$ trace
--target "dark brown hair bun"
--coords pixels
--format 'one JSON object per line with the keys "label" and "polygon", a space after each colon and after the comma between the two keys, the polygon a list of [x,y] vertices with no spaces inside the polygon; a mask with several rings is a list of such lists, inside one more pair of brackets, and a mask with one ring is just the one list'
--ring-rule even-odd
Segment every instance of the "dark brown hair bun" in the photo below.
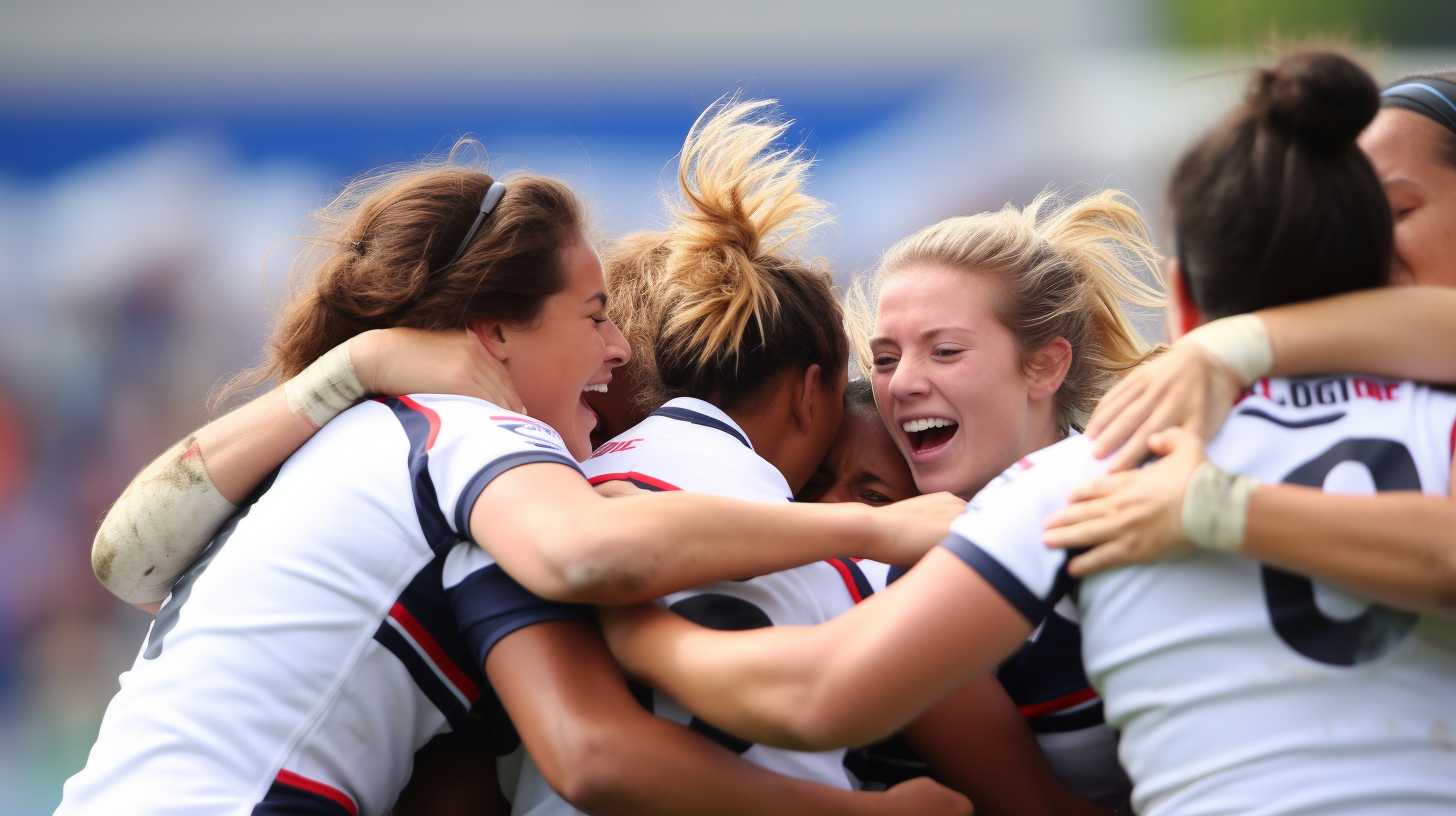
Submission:
{"label": "dark brown hair bun", "polygon": [[1352,142],[1377,113],[1379,105],[1379,92],[1371,76],[1348,58],[1334,52],[1306,52],[1288,56],[1274,67],[1258,71],[1250,84],[1247,101],[1251,111],[1270,127],[1283,133],[1289,138],[1314,149],[1337,149]]}

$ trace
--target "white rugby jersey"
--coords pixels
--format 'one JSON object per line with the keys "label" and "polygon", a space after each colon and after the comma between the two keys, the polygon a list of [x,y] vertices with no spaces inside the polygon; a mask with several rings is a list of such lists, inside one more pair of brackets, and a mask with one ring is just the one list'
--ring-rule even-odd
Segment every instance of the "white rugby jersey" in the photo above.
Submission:
{"label": "white rugby jersey", "polygon": [[[593,483],[623,479],[649,490],[685,490],[769,502],[791,501],[792,493],[781,472],[755,452],[745,433],[729,416],[709,403],[689,397],[669,401],[638,425],[602,445],[581,467]],[[659,602],[699,624],[721,629],[746,629],[779,624],[819,624],[843,612],[873,590],[857,564],[849,559],[835,559],[763,576],[721,582],[667,596]],[[749,743],[698,720],[667,695],[640,688],[637,697],[657,715],[682,723],[754,763],[785,775],[843,788],[854,784],[844,765],[844,750],[801,753]],[[577,812],[552,792],[529,757],[523,764],[513,803],[513,813],[536,816]]]}
{"label": "white rugby jersey", "polygon": [[[1299,576],[1233,555],[1199,552],[1183,558],[1100,573],[1075,586],[1065,571],[1066,553],[1043,546],[1042,520],[1065,504],[1069,491],[1102,471],[1085,439],[1073,438],[1038,452],[1002,474],[975,498],[943,543],[1036,625],[1069,592],[1081,612],[1086,670],[1104,699],[1108,721],[1122,732],[1120,755],[1135,784],[1134,805],[1141,815],[1234,814],[1238,815],[1456,814],[1456,625],[1390,609]],[[1262,479],[1352,493],[1404,489],[1449,496],[1456,397],[1418,384],[1357,375],[1263,381],[1242,401],[1207,452],[1220,467]]]}
{"label": "white rugby jersey", "polygon": [[154,621],[134,666],[122,675],[85,768],[67,782],[58,814],[378,814],[391,807],[411,772],[413,753],[438,733],[469,724],[472,705],[497,706],[481,675],[485,657],[498,639],[531,623],[579,616],[582,610],[540,601],[509,579],[468,536],[469,510],[490,480],[517,465],[547,461],[577,467],[553,429],[485,402],[462,397],[418,396],[367,402],[334,419],[286,462],[262,494],[232,520],[176,586]]}

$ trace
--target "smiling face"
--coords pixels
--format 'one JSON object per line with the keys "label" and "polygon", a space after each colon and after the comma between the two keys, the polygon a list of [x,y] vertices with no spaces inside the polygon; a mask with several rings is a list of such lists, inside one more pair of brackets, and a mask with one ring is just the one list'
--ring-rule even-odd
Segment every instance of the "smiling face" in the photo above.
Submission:
{"label": "smiling face", "polygon": [[967,499],[1028,450],[1034,431],[1020,352],[1012,333],[998,320],[995,309],[1004,296],[1001,283],[990,272],[967,272],[936,264],[911,264],[888,275],[882,287],[872,341],[872,385],[880,413],[922,492],[949,491]]}
{"label": "smiling face", "polygon": [[846,409],[840,429],[826,457],[799,495],[797,500],[832,503],[857,502],[873,506],[881,506],[917,495],[915,484],[905,461],[875,409],[871,404]]}
{"label": "smiling face", "polygon": [[602,271],[598,257],[584,239],[579,238],[562,248],[562,261],[566,284],[563,290],[547,298],[537,319],[529,325],[505,329],[507,357],[506,365],[529,414],[545,422],[560,433],[574,457],[583,459],[590,454],[589,436],[598,419],[583,397],[587,389],[602,390],[611,379],[613,370],[631,357],[625,339],[606,315]]}
{"label": "smiling face", "polygon": [[1443,156],[1444,140],[1453,139],[1452,134],[1426,117],[1403,109],[1387,108],[1381,111],[1359,139],[1385,189],[1395,221],[1395,256],[1392,268],[1392,282],[1456,287],[1456,168]]}

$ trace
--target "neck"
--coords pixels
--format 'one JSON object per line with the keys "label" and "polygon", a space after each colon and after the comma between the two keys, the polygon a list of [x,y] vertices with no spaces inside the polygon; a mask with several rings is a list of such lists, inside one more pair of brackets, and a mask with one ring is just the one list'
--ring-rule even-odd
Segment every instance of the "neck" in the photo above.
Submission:
{"label": "neck", "polygon": [[1031,453],[1061,441],[1066,435],[1057,421],[1054,399],[1040,401],[1030,406],[1030,414],[1027,432],[1021,449],[1018,453],[1018,457],[1024,457]]}
{"label": "neck", "polygon": [[752,444],[756,453],[771,464],[782,473],[793,491],[797,492],[812,474],[803,472],[793,452],[793,440],[795,436],[790,422],[785,421],[786,414],[783,407],[777,404],[777,400],[749,400],[744,404],[723,410],[742,428]]}

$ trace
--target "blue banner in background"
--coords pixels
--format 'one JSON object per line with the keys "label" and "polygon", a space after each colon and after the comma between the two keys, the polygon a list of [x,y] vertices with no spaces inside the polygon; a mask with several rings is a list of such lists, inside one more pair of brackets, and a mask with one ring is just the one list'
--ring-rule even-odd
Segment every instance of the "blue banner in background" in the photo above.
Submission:
{"label": "blue banner in background", "polygon": [[[599,88],[463,88],[447,94],[365,97],[355,88],[330,93],[326,87],[313,98],[295,92],[269,97],[255,88],[196,101],[158,96],[30,99],[4,105],[0,115],[0,173],[14,181],[42,181],[92,159],[174,136],[202,135],[222,142],[243,162],[297,159],[340,179],[377,167],[447,150],[458,136],[472,134],[491,152],[531,153],[533,143],[603,145],[671,157],[696,116],[717,97],[738,87],[727,81],[722,86]],[[757,82],[745,89],[748,96],[777,98],[796,125],[790,136],[815,152],[830,150],[903,114],[935,84],[930,81],[907,81],[870,87],[829,84],[813,86],[791,80]]]}

